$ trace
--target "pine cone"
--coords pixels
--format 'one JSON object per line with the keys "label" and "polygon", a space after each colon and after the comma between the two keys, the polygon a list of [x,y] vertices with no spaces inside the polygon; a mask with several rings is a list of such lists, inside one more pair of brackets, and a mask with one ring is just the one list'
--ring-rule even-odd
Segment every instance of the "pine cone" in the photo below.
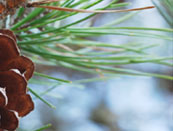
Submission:
{"label": "pine cone", "polygon": [[1,116],[0,123],[0,130],[8,130],[12,131],[16,129],[18,127],[19,119],[19,118],[24,116],[26,115],[34,109],[34,105],[31,98],[27,93],[27,82],[31,77],[33,73],[34,69],[34,65],[31,60],[24,56],[21,56],[19,50],[17,46],[16,39],[15,35],[9,30],[0,30],[0,118]]}

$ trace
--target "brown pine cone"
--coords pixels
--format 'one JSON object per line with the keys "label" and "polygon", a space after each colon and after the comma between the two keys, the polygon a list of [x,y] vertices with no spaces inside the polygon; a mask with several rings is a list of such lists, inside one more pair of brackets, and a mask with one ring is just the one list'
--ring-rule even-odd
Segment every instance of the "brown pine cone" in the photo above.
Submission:
{"label": "brown pine cone", "polygon": [[34,69],[34,65],[31,60],[26,57],[22,56],[20,56],[20,54],[19,50],[17,46],[16,39],[15,35],[9,30],[0,30],[0,119],[0,131],[3,130],[7,130],[11,131],[15,130],[18,126],[19,120],[19,118],[24,116],[26,115],[34,109],[34,104],[32,101],[31,97],[27,93],[27,82],[31,77],[33,75]]}

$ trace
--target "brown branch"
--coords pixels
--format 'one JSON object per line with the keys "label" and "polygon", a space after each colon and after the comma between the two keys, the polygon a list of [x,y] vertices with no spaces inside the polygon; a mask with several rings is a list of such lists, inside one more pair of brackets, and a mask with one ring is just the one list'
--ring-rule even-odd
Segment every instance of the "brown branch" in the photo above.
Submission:
{"label": "brown branch", "polygon": [[44,8],[52,10],[56,10],[69,12],[73,12],[88,13],[114,13],[125,12],[136,11],[149,9],[156,8],[154,6],[150,6],[139,8],[130,9],[118,10],[90,10],[80,9],[66,8],[62,7],[64,8],[61,7],[51,6],[35,5],[32,5],[32,7]]}
{"label": "brown branch", "polygon": [[47,4],[54,2],[62,1],[60,0],[40,0],[42,1],[31,2],[27,4],[27,7],[34,7],[38,5]]}

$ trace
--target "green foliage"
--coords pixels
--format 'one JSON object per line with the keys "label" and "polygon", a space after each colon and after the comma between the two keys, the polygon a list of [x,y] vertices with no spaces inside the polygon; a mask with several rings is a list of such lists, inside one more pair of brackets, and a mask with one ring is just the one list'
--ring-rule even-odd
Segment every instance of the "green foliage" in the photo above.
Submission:
{"label": "green foliage", "polygon": [[171,27],[173,27],[173,20],[172,22],[173,18],[173,7],[172,9],[173,5],[173,1],[171,0],[152,0],[154,5],[155,5],[161,14],[162,16],[163,14],[163,16]]}
{"label": "green foliage", "polygon": [[[114,25],[124,22],[134,16],[139,12],[127,13],[118,19],[104,25],[97,27],[90,26],[82,27],[77,27],[76,25],[87,20],[88,20],[96,15],[96,13],[93,13],[83,18],[80,18],[75,21],[65,25],[61,25],[62,20],[69,18],[78,14],[77,12],[50,11],[41,8],[37,8],[33,10],[25,17],[22,15],[28,11],[24,8],[20,8],[17,14],[17,22],[10,28],[15,32],[19,39],[18,43],[21,49],[22,49],[22,53],[26,54],[37,64],[56,66],[63,66],[63,67],[94,74],[103,75],[105,77],[78,81],[73,82],[52,77],[41,73],[35,72],[35,76],[44,77],[44,78],[54,80],[54,82],[49,83],[49,81],[45,82],[46,81],[37,80],[37,84],[45,84],[52,85],[53,89],[55,84],[63,84],[74,85],[72,84],[80,85],[80,83],[96,80],[105,79],[113,77],[130,75],[131,76],[144,76],[155,77],[164,79],[173,80],[173,77],[162,74],[153,73],[138,71],[134,69],[128,69],[125,65],[133,64],[150,63],[163,65],[168,67],[172,67],[173,65],[171,61],[173,58],[168,56],[168,57],[153,56],[152,54],[148,54],[145,50],[160,45],[158,44],[144,44],[141,42],[123,44],[107,43],[101,42],[94,40],[89,40],[88,37],[95,37],[109,35],[116,35],[127,36],[136,38],[137,37],[141,38],[141,40],[145,37],[169,41],[173,40],[170,34],[173,33],[173,29],[169,28],[162,28],[130,27],[119,27]],[[51,5],[63,7],[74,8],[88,9],[102,2],[102,0],[95,0],[95,2],[90,2],[86,0],[80,0],[76,2],[75,0],[67,0],[60,2],[56,2],[49,4]],[[123,7],[129,5],[129,3],[118,3],[118,0],[114,0],[104,7],[98,9],[100,10]],[[29,88],[30,92],[39,99],[52,108],[54,108],[53,105],[42,98],[42,96],[51,90],[49,90],[40,94],[36,93],[33,89]],[[37,130],[40,131],[50,126],[51,125],[47,125]],[[30,82],[35,83],[34,77]],[[56,23],[56,26],[53,25]],[[59,21],[59,25],[57,24]]]}

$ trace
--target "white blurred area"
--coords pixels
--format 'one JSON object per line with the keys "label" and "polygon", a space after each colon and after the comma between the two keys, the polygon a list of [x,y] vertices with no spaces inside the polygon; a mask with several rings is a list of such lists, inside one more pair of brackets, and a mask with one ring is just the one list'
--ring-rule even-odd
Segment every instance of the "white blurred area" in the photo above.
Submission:
{"label": "white blurred area", "polygon": [[[172,81],[169,81],[146,77],[123,77],[121,78],[116,78],[106,81],[88,83],[83,85],[85,88],[83,89],[75,87],[63,86],[59,86],[44,97],[46,99],[57,106],[55,110],[50,108],[39,100],[35,100],[35,110],[29,115],[21,120],[21,128],[26,129],[36,129],[51,122],[53,127],[44,131],[173,131],[173,85]],[[131,19],[116,26],[137,26],[148,27],[165,28],[169,26],[160,15],[156,9],[143,11]],[[89,78],[93,76],[84,73],[71,71],[70,69],[62,70],[57,68],[46,71],[54,77],[75,80]],[[156,49],[151,50],[152,54],[163,55],[172,55],[172,45],[165,44],[165,41],[153,39],[143,39],[142,43],[149,42],[157,42],[161,44],[160,50]],[[106,36],[99,38],[99,40],[120,43],[137,40],[133,38],[128,38],[121,36]],[[107,23],[109,21],[113,20],[124,14],[120,13],[121,14],[108,14],[97,16],[99,17],[95,24],[95,26]],[[140,69],[150,71],[166,73],[168,70],[161,66],[145,64],[140,66]],[[126,1],[134,3],[128,8],[148,6],[152,5],[151,0],[128,0]],[[35,87],[32,89],[36,90],[45,87]],[[141,40],[141,37],[136,39]],[[105,4],[106,0],[102,2]]]}

